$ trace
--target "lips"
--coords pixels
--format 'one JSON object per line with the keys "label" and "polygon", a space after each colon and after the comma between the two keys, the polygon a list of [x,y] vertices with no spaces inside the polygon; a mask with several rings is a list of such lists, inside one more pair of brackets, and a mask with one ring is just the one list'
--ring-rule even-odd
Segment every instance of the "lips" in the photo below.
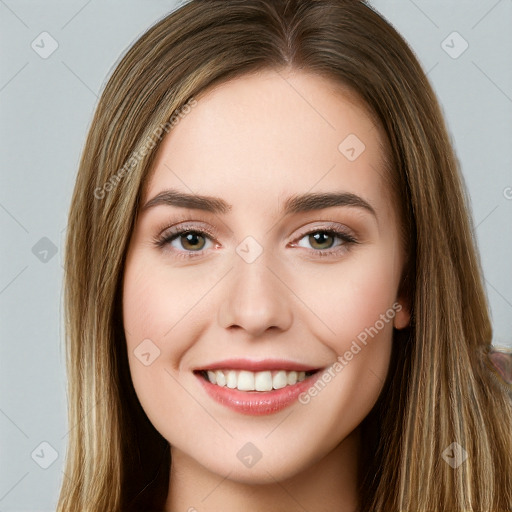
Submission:
{"label": "lips", "polygon": [[206,393],[217,402],[239,413],[253,415],[262,415],[275,413],[292,404],[302,392],[310,388],[320,373],[319,368],[284,360],[269,360],[261,361],[239,360],[226,360],[210,364],[194,371]]}
{"label": "lips", "polygon": [[257,361],[246,359],[230,359],[212,363],[196,369],[196,371],[216,370],[221,369],[246,370],[254,372],[268,370],[303,371],[314,371],[320,368],[287,360],[270,359]]}

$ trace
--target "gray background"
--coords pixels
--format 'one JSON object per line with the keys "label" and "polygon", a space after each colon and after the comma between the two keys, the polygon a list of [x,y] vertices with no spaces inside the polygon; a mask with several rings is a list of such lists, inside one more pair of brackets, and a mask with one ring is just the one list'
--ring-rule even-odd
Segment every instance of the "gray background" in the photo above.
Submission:
{"label": "gray background", "polygon": [[[160,0],[35,2],[0,0],[1,54],[0,97],[1,163],[0,218],[2,245],[0,279],[1,336],[0,399],[1,466],[0,481],[0,511],[55,510],[61,478],[68,427],[66,417],[66,388],[61,314],[62,252],[68,207],[81,151],[100,90],[123,52],[147,28],[176,7],[177,2]],[[424,66],[441,102],[471,196],[474,219],[493,318],[495,345],[512,347],[512,172],[512,0],[431,1],[423,0],[374,0],[374,4],[408,41]],[[39,52],[51,49],[49,38],[41,42],[45,30],[59,43],[56,51],[44,60],[31,46],[34,40]]]}

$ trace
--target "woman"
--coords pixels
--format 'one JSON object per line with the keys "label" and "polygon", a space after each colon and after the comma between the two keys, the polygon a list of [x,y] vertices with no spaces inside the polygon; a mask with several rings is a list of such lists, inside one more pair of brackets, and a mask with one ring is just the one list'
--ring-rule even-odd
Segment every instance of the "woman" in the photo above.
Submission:
{"label": "woman", "polygon": [[59,510],[191,510],[495,511],[512,509],[512,408],[508,388],[489,362],[491,327],[464,189],[437,100],[417,60],[397,32],[365,3],[353,0],[193,1],[154,25],[124,56],[104,89],[85,146],[71,206],[66,258],[66,303],[71,434]]}

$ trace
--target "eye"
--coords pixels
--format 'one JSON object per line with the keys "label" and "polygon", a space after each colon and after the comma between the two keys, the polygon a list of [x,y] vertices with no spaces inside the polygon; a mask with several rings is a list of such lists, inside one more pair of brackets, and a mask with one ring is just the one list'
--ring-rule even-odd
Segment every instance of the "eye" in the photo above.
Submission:
{"label": "eye", "polygon": [[[214,233],[205,229],[200,229],[195,226],[172,226],[167,229],[159,236],[154,239],[154,244],[159,248],[169,250],[179,257],[186,258],[198,257],[214,245],[215,235]],[[314,256],[322,257],[346,252],[350,246],[359,243],[352,235],[337,227],[331,227],[327,228],[318,228],[302,234],[298,239],[298,243],[290,245],[308,248],[308,243]]]}
{"label": "eye", "polygon": [[191,251],[195,252],[200,251],[204,249],[208,240],[207,234],[201,231],[186,231],[182,232],[179,232],[173,236],[168,240],[169,245],[174,248],[179,250],[183,249],[187,251]]}
{"label": "eye", "polygon": [[202,229],[195,228],[193,229],[186,226],[179,226],[175,228],[172,227],[164,231],[163,234],[155,238],[154,242],[157,247],[164,249],[169,249],[180,257],[192,257],[201,254],[213,245],[214,234]]}
{"label": "eye", "polygon": [[[302,247],[308,247],[301,242],[303,241],[315,250],[318,256],[328,255],[342,251],[346,251],[352,245],[357,243],[357,241],[353,236],[338,228],[331,228],[327,229],[316,229],[301,235],[298,245]],[[335,243],[337,239],[339,243]]]}

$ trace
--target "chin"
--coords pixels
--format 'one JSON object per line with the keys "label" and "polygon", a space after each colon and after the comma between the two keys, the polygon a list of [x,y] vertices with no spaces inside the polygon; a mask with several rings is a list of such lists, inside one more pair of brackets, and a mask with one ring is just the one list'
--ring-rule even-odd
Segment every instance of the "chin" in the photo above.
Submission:
{"label": "chin", "polygon": [[245,466],[237,456],[237,452],[233,452],[233,457],[226,457],[221,461],[215,461],[211,460],[205,461],[198,460],[197,462],[210,472],[237,483],[251,485],[259,485],[272,484],[289,479],[304,470],[308,466],[305,461],[293,458],[293,453],[297,451],[291,448],[287,453],[282,455],[274,453],[272,457],[262,455],[260,459],[251,466]]}

